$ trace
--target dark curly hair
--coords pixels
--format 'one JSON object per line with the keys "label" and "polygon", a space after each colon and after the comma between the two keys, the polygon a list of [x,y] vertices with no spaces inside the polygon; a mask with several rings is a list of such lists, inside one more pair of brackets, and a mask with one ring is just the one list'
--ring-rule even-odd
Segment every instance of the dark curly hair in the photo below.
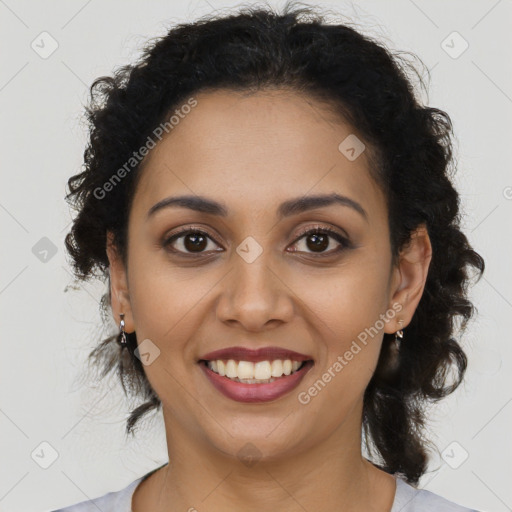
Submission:
{"label": "dark curly hair", "polygon": [[[413,85],[413,77],[426,90],[421,73],[403,56],[414,54],[392,51],[350,26],[351,22],[331,24],[311,6],[288,2],[280,13],[267,6],[244,6],[236,13],[209,16],[171,28],[166,36],[149,41],[137,63],[117,68],[112,76],[97,78],[90,87],[90,103],[85,108],[91,138],[84,153],[84,171],[69,178],[66,199],[78,213],[65,240],[76,278],[83,281],[95,277],[108,282],[108,291],[102,297],[101,307],[104,320],[111,305],[109,263],[106,252],[106,232],[111,231],[122,259],[127,262],[127,221],[142,165],[138,165],[109,192],[108,200],[99,200],[96,193],[133,154],[154,130],[187,98],[200,91],[220,89],[251,92],[271,88],[286,88],[326,103],[334,114],[343,118],[359,131],[370,151],[372,176],[386,194],[393,262],[397,264],[400,249],[409,242],[411,233],[421,224],[425,224],[434,250],[423,294],[402,343],[395,370],[390,371],[393,335],[385,333],[378,364],[364,395],[363,418],[364,439],[370,453],[381,459],[374,465],[391,474],[397,473],[415,486],[428,467],[427,439],[424,435],[427,405],[453,392],[462,381],[468,363],[465,353],[453,336],[457,326],[461,333],[476,309],[468,299],[469,269],[473,266],[480,279],[485,267],[483,258],[473,250],[460,228],[459,196],[451,181],[453,166],[452,122],[447,112],[423,105]],[[136,333],[127,334],[128,350],[122,350],[116,342],[117,334],[107,337],[89,355],[88,363],[102,368],[102,378],[115,369],[126,395],[144,400],[127,418],[126,434],[131,434],[137,421],[152,409],[160,410],[161,402],[147,380],[141,363],[134,353],[137,344]]]}

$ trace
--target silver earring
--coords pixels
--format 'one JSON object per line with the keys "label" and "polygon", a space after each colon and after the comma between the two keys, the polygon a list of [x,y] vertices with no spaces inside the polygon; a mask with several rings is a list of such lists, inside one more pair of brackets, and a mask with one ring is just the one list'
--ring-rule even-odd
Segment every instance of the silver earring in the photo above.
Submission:
{"label": "silver earring", "polygon": [[118,342],[121,346],[123,348],[127,346],[127,341],[125,331],[124,329],[125,325],[124,318],[125,314],[120,314],[121,319],[119,329],[120,327],[120,333],[118,337]]}
{"label": "silver earring", "polygon": [[[403,338],[403,330],[401,329],[395,332],[395,337],[394,342],[397,350],[399,350],[401,342],[400,340]],[[399,320],[399,322],[398,322],[400,326],[401,327],[404,321],[403,320]]]}

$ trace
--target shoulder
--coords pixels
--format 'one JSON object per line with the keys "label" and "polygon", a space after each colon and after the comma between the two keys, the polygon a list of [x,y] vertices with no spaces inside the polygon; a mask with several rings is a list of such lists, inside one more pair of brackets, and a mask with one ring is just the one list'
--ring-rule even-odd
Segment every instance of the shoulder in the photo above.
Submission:
{"label": "shoulder", "polygon": [[102,512],[131,512],[132,498],[136,488],[141,482],[169,463],[165,463],[133,481],[121,490],[110,492],[94,499],[80,502],[51,512],[98,512],[99,509]]}
{"label": "shoulder", "polygon": [[110,492],[102,496],[89,500],[83,501],[51,512],[98,512],[99,509],[103,512],[131,512],[131,499],[136,487],[144,477],[140,477],[121,490]]}
{"label": "shoulder", "polygon": [[417,489],[409,484],[403,479],[396,477],[397,485],[395,498],[391,512],[478,512],[476,510],[464,507],[446,499],[430,491],[423,489]]}

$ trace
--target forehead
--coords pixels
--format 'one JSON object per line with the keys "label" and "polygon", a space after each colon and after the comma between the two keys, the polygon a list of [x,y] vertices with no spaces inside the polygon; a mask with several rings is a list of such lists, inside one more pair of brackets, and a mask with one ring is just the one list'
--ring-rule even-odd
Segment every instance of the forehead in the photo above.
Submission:
{"label": "forehead", "polygon": [[144,159],[133,207],[149,209],[153,204],[170,195],[195,194],[221,199],[240,212],[250,204],[251,209],[264,210],[291,197],[303,196],[309,193],[342,193],[363,204],[367,212],[381,215],[384,202],[382,192],[369,175],[366,150],[354,160],[350,160],[339,148],[343,141],[361,140],[363,136],[324,105],[306,96],[284,90],[262,91],[250,94],[225,90],[198,93],[194,98],[198,104],[179,117],[173,127]]}

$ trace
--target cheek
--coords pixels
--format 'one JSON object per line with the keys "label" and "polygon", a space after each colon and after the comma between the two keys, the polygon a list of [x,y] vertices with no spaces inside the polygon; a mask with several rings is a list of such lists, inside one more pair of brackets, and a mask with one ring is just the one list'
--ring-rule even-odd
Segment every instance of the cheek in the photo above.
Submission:
{"label": "cheek", "polygon": [[[387,276],[382,270],[382,266],[365,264],[364,268],[346,267],[341,269],[334,275],[322,280],[322,286],[309,287],[310,292],[304,295],[308,306],[314,313],[313,317],[324,341],[325,356],[321,360],[322,371],[330,370],[330,374],[326,375],[326,380],[337,382],[348,380],[351,386],[362,391],[373,374],[378,360],[385,323],[387,302]],[[337,384],[328,387],[336,388]],[[334,372],[336,378],[331,377]]]}
{"label": "cheek", "polygon": [[300,295],[308,306],[330,329],[331,337],[338,337],[340,342],[346,341],[347,337],[357,336],[359,332],[374,325],[380,314],[385,312],[388,300],[387,293],[387,275],[381,271],[380,267],[368,265],[348,265],[338,269],[334,272],[317,279],[307,280],[307,287]]}
{"label": "cheek", "polygon": [[362,403],[364,392],[375,371],[379,357],[382,339],[382,327],[380,317],[385,307],[382,290],[375,281],[369,279],[363,284],[360,279],[346,279],[339,283],[329,283],[329,300],[325,300],[326,295],[315,297],[318,301],[317,306],[317,329],[323,342],[321,356],[314,377],[297,391],[302,394],[298,398],[300,404],[307,408],[308,417],[314,418],[315,428],[326,434],[350,416],[350,411]]}
{"label": "cheek", "polygon": [[177,269],[163,264],[160,260],[154,264],[147,263],[138,265],[134,257],[133,266],[130,270],[130,298],[138,341],[148,338],[155,342],[162,350],[162,354],[175,361],[173,355],[187,349],[187,342],[198,328],[205,312],[205,308],[208,304],[208,299],[220,277],[212,273]]}

